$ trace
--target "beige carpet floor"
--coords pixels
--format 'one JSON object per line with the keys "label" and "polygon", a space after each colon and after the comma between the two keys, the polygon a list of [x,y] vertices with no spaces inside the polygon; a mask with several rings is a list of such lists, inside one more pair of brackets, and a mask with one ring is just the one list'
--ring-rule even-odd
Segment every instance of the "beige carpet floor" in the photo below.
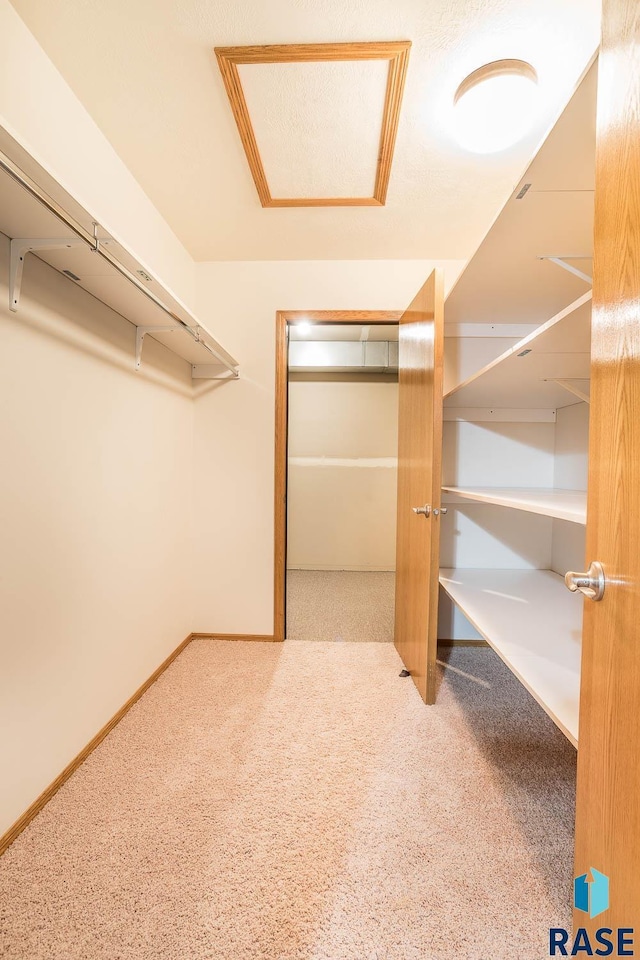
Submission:
{"label": "beige carpet floor", "polygon": [[296,640],[328,640],[354,642],[392,642],[394,630],[395,572],[324,571],[288,570],[287,575],[287,637]]}
{"label": "beige carpet floor", "polygon": [[449,650],[437,706],[426,709],[409,679],[399,679],[400,662],[392,645],[288,642],[281,644],[194,640],[0,860],[0,956],[5,960],[468,960],[544,960],[549,926],[570,922],[575,752],[489,648]]}

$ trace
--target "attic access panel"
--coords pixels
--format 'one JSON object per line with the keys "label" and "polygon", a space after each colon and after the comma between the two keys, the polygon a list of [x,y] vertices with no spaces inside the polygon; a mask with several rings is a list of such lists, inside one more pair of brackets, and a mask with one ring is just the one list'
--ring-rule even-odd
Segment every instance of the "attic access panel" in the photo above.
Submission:
{"label": "attic access panel", "polygon": [[216,56],[262,207],[329,206],[383,206],[386,201],[411,42],[403,41],[377,43],[303,44],[215,48]]}

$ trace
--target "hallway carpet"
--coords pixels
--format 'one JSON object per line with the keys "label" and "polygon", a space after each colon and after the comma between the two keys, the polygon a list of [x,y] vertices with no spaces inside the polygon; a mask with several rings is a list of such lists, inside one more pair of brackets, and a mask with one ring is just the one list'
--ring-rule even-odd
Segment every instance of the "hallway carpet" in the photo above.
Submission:
{"label": "hallway carpet", "polygon": [[287,570],[287,638],[297,640],[328,640],[354,642],[394,642],[395,572]]}
{"label": "hallway carpet", "polygon": [[400,662],[393,645],[286,642],[281,644],[194,640],[0,860],[0,956],[5,960],[479,960],[541,960],[548,955],[548,927],[570,923],[575,751],[489,649],[449,649],[437,706],[425,708],[410,679],[399,679]]}

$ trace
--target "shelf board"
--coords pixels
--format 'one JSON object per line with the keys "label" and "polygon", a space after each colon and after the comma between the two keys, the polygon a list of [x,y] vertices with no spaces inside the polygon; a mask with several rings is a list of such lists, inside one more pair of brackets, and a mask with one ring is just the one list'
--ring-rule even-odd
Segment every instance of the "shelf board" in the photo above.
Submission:
{"label": "shelf board", "polygon": [[[237,363],[208,330],[166,286],[150,274],[146,266],[131,251],[100,227],[99,236],[104,248],[178,319],[173,319],[160,307],[85,244],[42,250],[28,255],[25,267],[24,292],[28,295],[28,258],[36,256],[61,273],[72,274],[76,279],[68,279],[136,326],[155,328],[148,335],[162,343],[172,352],[190,364],[217,365],[219,361],[204,344],[209,345],[221,359],[236,368]],[[0,233],[9,239],[30,238],[78,241],[73,230],[2,170],[0,174]],[[68,193],[0,127],[0,150],[32,181],[84,230],[90,233],[93,228],[93,217]],[[221,361],[219,375],[228,376],[227,369]]]}
{"label": "shelf board", "polygon": [[487,487],[464,488],[446,485],[442,487],[443,492],[474,501],[498,505],[580,524],[586,524],[586,491],[581,491],[550,488],[509,488]]}
{"label": "shelf board", "polygon": [[591,307],[590,290],[544,324],[466,380],[451,389],[444,397],[445,408],[487,407],[555,409],[576,403],[580,399],[558,381],[574,382],[590,380]]}
{"label": "shelf board", "polygon": [[445,591],[571,742],[577,747],[578,735],[582,617],[582,601],[566,589],[562,577],[548,570],[440,569],[440,583]]}

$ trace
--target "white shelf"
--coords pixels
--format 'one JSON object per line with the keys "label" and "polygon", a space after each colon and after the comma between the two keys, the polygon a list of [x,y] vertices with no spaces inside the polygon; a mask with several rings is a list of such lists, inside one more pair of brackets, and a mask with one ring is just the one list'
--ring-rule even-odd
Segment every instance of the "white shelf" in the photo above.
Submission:
{"label": "white shelf", "polygon": [[470,500],[503,506],[581,524],[586,524],[586,492],[574,490],[531,488],[507,488],[489,487],[463,488],[451,486],[442,486],[443,492]]}
{"label": "white shelf", "polygon": [[578,382],[587,397],[590,375],[591,292],[588,292],[528,336],[446,394],[444,399],[446,408],[520,408],[557,409],[577,402],[580,398],[559,380],[571,384]]}
{"label": "white shelf", "polygon": [[[0,233],[11,240],[37,244],[26,257],[36,256],[70,278],[68,282],[76,284],[136,326],[142,335],[153,337],[191,365],[193,378],[237,378],[237,361],[221,345],[212,334],[163,283],[153,276],[147,266],[135,255],[101,226],[97,226],[100,254],[87,240],[94,230],[93,217],[0,127]],[[23,287],[28,288],[28,266]],[[132,366],[136,365],[139,356],[132,356]],[[10,309],[20,309],[13,301]]]}
{"label": "white shelf", "polygon": [[572,743],[577,747],[578,737],[582,619],[582,601],[567,590],[561,577],[548,570],[440,569],[440,583],[446,592]]}

